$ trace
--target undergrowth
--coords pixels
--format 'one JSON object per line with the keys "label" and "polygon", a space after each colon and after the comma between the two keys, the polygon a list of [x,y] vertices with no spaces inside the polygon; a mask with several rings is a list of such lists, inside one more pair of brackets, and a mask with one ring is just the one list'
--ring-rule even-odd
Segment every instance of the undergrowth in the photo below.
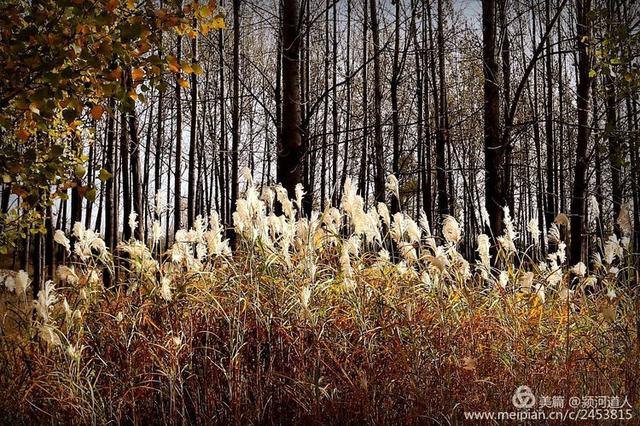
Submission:
{"label": "undergrowth", "polygon": [[[46,284],[35,301],[27,301],[27,276],[4,277],[6,302],[0,339],[0,419],[6,423],[16,422],[173,424],[250,423],[458,423],[464,411],[510,411],[512,394],[519,385],[529,385],[537,395],[562,396],[607,395],[627,397],[638,416],[640,356],[637,288],[626,285],[636,272],[629,264],[628,241],[613,236],[602,245],[589,271],[584,264],[567,265],[563,241],[556,241],[557,251],[542,260],[533,255],[540,247],[520,247],[508,213],[496,252],[490,251],[491,236],[478,236],[478,259],[470,263],[456,251],[461,232],[455,218],[444,219],[441,237],[434,236],[424,216],[418,223],[401,213],[391,216],[383,204],[367,210],[347,181],[341,206],[300,218],[301,188],[291,202],[281,187],[258,192],[246,174],[247,189],[233,217],[238,246],[232,252],[216,214],[197,219],[194,229],[178,231],[173,248],[160,255],[157,248],[163,237],[160,225],[154,223],[150,242],[124,241],[112,255],[98,235],[76,223],[72,244],[60,230],[55,240],[69,250],[71,262],[57,268],[56,279]],[[114,286],[104,287],[103,274],[113,276]],[[274,202],[280,202],[283,215],[275,215]],[[533,221],[528,232],[538,232]],[[551,229],[548,238],[558,238]]]}

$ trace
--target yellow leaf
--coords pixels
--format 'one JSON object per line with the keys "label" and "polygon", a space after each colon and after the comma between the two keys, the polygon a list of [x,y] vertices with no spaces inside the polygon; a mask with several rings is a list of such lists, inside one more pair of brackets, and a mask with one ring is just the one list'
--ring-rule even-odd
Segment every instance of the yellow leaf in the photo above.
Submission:
{"label": "yellow leaf", "polygon": [[135,1],[133,0],[128,0],[127,3],[127,7],[130,9],[134,9],[135,7]]}
{"label": "yellow leaf", "polygon": [[204,5],[200,7],[199,12],[200,16],[204,18],[208,17],[211,13],[211,12],[210,8],[206,5]]}
{"label": "yellow leaf", "polygon": [[192,64],[192,69],[194,74],[199,75],[203,74],[203,70],[201,66],[198,64]]}
{"label": "yellow leaf", "polygon": [[211,26],[214,29],[225,29],[225,22],[224,17],[222,14],[218,14],[213,18]]}
{"label": "yellow leaf", "polygon": [[184,79],[180,78],[179,80],[178,78],[178,83],[181,87],[186,88],[188,88],[190,86],[188,81]]}
{"label": "yellow leaf", "polygon": [[143,79],[145,75],[145,71],[141,68],[135,68],[132,72],[132,79],[135,81],[139,81]]}
{"label": "yellow leaf", "polygon": [[137,93],[133,90],[132,90],[128,92],[128,96],[133,100],[135,101],[139,98],[138,97]]}
{"label": "yellow leaf", "polygon": [[104,108],[103,107],[99,105],[96,105],[92,107],[90,113],[93,119],[95,120],[99,120],[104,112]]}
{"label": "yellow leaf", "polygon": [[204,35],[206,35],[209,31],[209,27],[208,23],[201,23],[200,28],[200,32]]}
{"label": "yellow leaf", "polygon": [[179,64],[178,63],[175,57],[171,56],[170,56],[167,58],[168,62],[168,66],[170,71],[174,73],[178,73],[180,70]]}
{"label": "yellow leaf", "polygon": [[183,63],[182,65],[182,69],[185,73],[189,74],[193,73],[193,70],[190,64],[186,63]]}

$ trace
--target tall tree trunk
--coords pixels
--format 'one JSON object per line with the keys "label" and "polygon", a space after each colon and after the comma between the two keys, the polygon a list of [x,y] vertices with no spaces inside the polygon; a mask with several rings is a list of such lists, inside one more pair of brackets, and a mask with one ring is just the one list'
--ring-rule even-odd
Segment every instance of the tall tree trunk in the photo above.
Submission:
{"label": "tall tree trunk", "polygon": [[438,209],[441,216],[447,215],[452,213],[450,206],[450,192],[454,188],[448,188],[448,180],[447,159],[446,154],[449,147],[449,135],[448,114],[447,91],[446,85],[445,62],[444,21],[443,0],[437,0],[437,7],[438,16],[437,21],[437,37],[439,97],[438,95],[439,108],[436,147],[436,172],[438,184]]}
{"label": "tall tree trunk", "polygon": [[[33,265],[32,263],[33,271],[33,295],[34,301],[37,297],[39,292],[42,287],[43,280],[42,249],[42,242],[43,238],[41,232],[36,232],[33,238]],[[42,207],[37,207],[41,214],[43,214]]]}
{"label": "tall tree trunk", "polygon": [[329,100],[327,95],[329,92],[329,57],[330,53],[329,48],[329,16],[330,0],[325,0],[324,39],[324,49],[323,72],[323,90],[325,94],[323,97],[324,110],[322,116],[322,131],[320,175],[320,210],[323,211],[325,210],[327,195],[326,197],[327,185],[327,160],[328,138],[328,116]]}
{"label": "tall tree trunk", "polygon": [[[446,170],[446,160],[445,156],[446,144],[442,124],[442,111],[441,95],[442,91],[440,89],[442,82],[438,82],[437,75],[440,71],[440,56],[438,56],[438,62],[436,62],[436,44],[434,43],[431,4],[430,2],[426,2],[427,6],[427,15],[430,61],[430,75],[433,100],[434,116],[434,124],[436,131],[436,142],[435,146],[436,154],[435,162],[436,172],[436,180],[437,210],[439,214],[444,215],[448,214],[448,200]],[[431,162],[429,158],[429,169]]]}
{"label": "tall tree trunk", "polygon": [[[75,225],[76,222],[81,222],[82,218],[82,196],[80,192],[80,188],[82,187],[82,176],[77,176],[77,174],[74,178],[74,185],[71,191],[71,226]],[[72,149],[77,152],[80,148],[80,141],[75,133],[72,139]]]}
{"label": "tall tree trunk", "polygon": [[[197,137],[197,107],[198,97],[197,76],[194,71],[190,77],[190,97],[191,105],[189,150],[188,167],[188,185],[187,208],[187,228],[192,229],[195,217],[196,202],[196,173]],[[198,63],[198,36],[192,38],[191,47],[192,63]]]}
{"label": "tall tree trunk", "polygon": [[300,35],[299,30],[299,6],[297,0],[283,0],[282,27],[282,46],[283,50],[282,65],[282,137],[278,149],[278,179],[291,197],[294,195],[296,185],[302,182],[302,172],[301,161],[303,153],[301,129],[299,62]]}
{"label": "tall tree trunk", "polygon": [[[181,193],[181,170],[182,148],[182,116],[181,93],[181,87],[178,78],[177,76],[174,89],[176,106],[175,150],[174,181],[174,226],[173,230],[174,234],[182,227],[181,218],[181,204],[182,200]],[[181,60],[182,46],[182,36],[178,34],[177,38],[176,59],[179,64]]]}
{"label": "tall tree trunk", "polygon": [[577,77],[577,87],[576,91],[577,101],[577,114],[576,161],[571,203],[571,240],[570,261],[575,264],[583,259],[582,255],[586,188],[586,173],[588,165],[588,158],[587,153],[590,130],[588,121],[589,113],[590,79],[589,75],[590,67],[590,60],[587,43],[590,34],[589,13],[591,9],[591,0],[576,0],[576,29],[578,52]]}
{"label": "tall tree trunk", "polygon": [[[240,41],[240,0],[233,0],[233,67],[232,122],[232,138],[231,161],[231,210],[233,213],[236,209],[236,204],[239,194],[238,170],[239,166],[238,160],[240,145],[240,94],[239,90],[240,74],[240,57],[239,53]],[[231,232],[231,239],[232,245],[235,245],[235,233]]]}
{"label": "tall tree trunk", "polygon": [[55,248],[54,243],[54,233],[52,217],[52,209],[51,205],[47,205],[45,213],[45,225],[46,231],[44,253],[44,259],[46,267],[46,280],[54,280],[54,252]]}
{"label": "tall tree trunk", "polygon": [[[89,187],[93,187],[94,177],[94,167],[96,142],[94,141],[93,143],[89,143],[89,149],[87,165],[87,182]],[[91,225],[93,201],[87,199],[85,209],[85,213],[84,222],[85,228],[90,229]],[[91,125],[94,135],[97,135],[96,122],[92,118],[92,123]]]}
{"label": "tall tree trunk", "polygon": [[346,68],[345,75],[347,75],[349,79],[346,84],[346,98],[345,135],[343,149],[343,171],[342,171],[340,184],[338,189],[337,203],[342,195],[343,188],[349,171],[349,156],[351,121],[352,110],[351,105],[351,32],[351,1],[347,1],[347,20],[346,29],[347,33],[346,50]]}
{"label": "tall tree trunk", "polygon": [[[546,222],[548,227],[552,223],[556,215],[557,204],[556,201],[554,176],[555,178],[555,163],[553,125],[553,95],[552,72],[552,61],[551,36],[546,39],[546,58],[545,62],[546,68],[546,73],[545,77],[546,83],[545,122],[546,158],[546,172],[547,176],[546,187],[546,199],[547,203],[545,211]],[[545,2],[545,17],[548,26],[550,20],[550,2]]]}
{"label": "tall tree trunk", "polygon": [[338,206],[338,197],[339,192],[338,185],[338,174],[339,132],[338,134],[339,126],[338,117],[337,86],[338,47],[337,20],[337,2],[334,2],[332,9],[333,13],[332,18],[332,176],[331,185],[332,205]]}
{"label": "tall tree trunk", "polygon": [[[219,164],[218,179],[219,189],[220,219],[223,224],[228,224],[229,218],[227,212],[228,212],[227,193],[226,189],[227,181],[226,166],[228,155],[227,151],[226,130],[226,123],[225,119],[219,120],[220,128],[219,145],[218,143]],[[225,81],[224,68],[224,30],[220,29],[218,33],[219,72],[219,81],[220,117],[226,117]],[[218,116],[213,119],[218,121]]]}
{"label": "tall tree trunk", "polygon": [[301,94],[302,98],[301,117],[303,125],[302,131],[304,158],[303,184],[306,189],[303,200],[305,217],[310,217],[313,209],[314,191],[313,193],[315,164],[311,159],[313,155],[309,148],[311,143],[310,134],[310,115],[311,113],[309,105],[310,95],[310,80],[311,76],[310,63],[310,53],[311,49],[310,38],[310,30],[311,26],[310,17],[310,2],[306,0],[304,10],[304,23],[305,33],[301,56]]}
{"label": "tall tree trunk", "polygon": [[[115,124],[115,101],[112,96],[109,100],[109,114],[107,118],[107,148],[103,168],[112,176],[105,183],[105,231],[104,233],[106,246],[112,253],[115,246],[116,238],[114,227],[114,217],[116,213],[114,204],[114,164]],[[105,284],[107,287],[110,283],[105,280]]]}
{"label": "tall tree trunk", "polygon": [[377,4],[376,0],[370,0],[370,17],[372,38],[374,47],[373,57],[374,67],[374,129],[375,137],[374,141],[375,159],[375,167],[374,186],[375,200],[378,202],[385,202],[385,197],[384,155],[384,148],[382,136],[382,114],[381,110],[382,98],[381,75],[381,57],[380,39],[377,14]]}
{"label": "tall tree trunk", "polygon": [[[504,103],[504,111],[507,111],[511,103],[511,55],[510,38],[508,25],[509,19],[507,12],[508,0],[501,0],[500,11],[500,17],[502,33],[502,46],[501,50],[502,66],[502,80]],[[512,213],[514,213],[514,195],[512,177],[512,145],[506,137],[503,141],[505,151],[504,170],[505,200]]]}
{"label": "tall tree trunk", "polygon": [[[624,157],[618,131],[618,102],[615,85],[612,77],[610,73],[606,73],[605,78],[606,108],[606,127],[605,134],[609,142],[609,162],[611,174],[611,184],[613,211],[613,217],[614,231],[619,238],[623,235],[617,220],[620,214],[623,197],[623,190],[621,182],[622,171],[624,162]],[[609,32],[615,31],[614,27],[616,18],[614,1],[608,0],[607,2],[609,13]],[[620,52],[614,51],[616,55]]]}
{"label": "tall tree trunk", "polygon": [[[163,110],[164,106],[163,101],[163,91],[160,91],[158,98],[157,131],[155,141],[155,149],[154,180],[154,188],[155,192],[153,197],[154,203],[157,203],[157,197],[159,197],[162,186],[162,180],[161,176],[162,170],[162,166],[163,136],[163,124],[164,126]],[[154,208],[154,218],[159,221],[161,212]]]}
{"label": "tall tree trunk", "polygon": [[[400,75],[400,66],[399,62],[400,50],[400,1],[398,0],[395,3],[395,26],[394,49],[391,82],[390,90],[392,111],[393,149],[392,156],[392,173],[400,180],[400,132],[398,106],[398,87]],[[396,213],[400,211],[400,203],[396,196],[391,195],[391,214]]]}
{"label": "tall tree trunk", "polygon": [[496,33],[495,0],[482,0],[483,57],[484,91],[484,108],[483,112],[484,122],[485,183],[485,206],[490,218],[490,232],[496,237],[501,234],[501,225],[503,220],[504,192],[504,150],[500,135],[500,110],[498,84],[497,80],[498,74],[498,66],[495,53]]}
{"label": "tall tree trunk", "polygon": [[124,215],[123,222],[123,240],[127,241],[131,238],[133,230],[129,227],[129,218],[131,211],[131,193],[130,168],[129,146],[127,134],[127,115],[123,110],[120,115],[120,154],[121,158],[120,163],[122,190],[122,203]]}
{"label": "tall tree trunk", "polygon": [[153,133],[153,125],[154,103],[150,101],[149,112],[147,118],[146,134],[144,152],[144,158],[142,184],[142,199],[144,220],[142,229],[145,243],[148,239],[148,228],[149,230],[148,221],[151,219],[149,214],[147,214],[152,204],[149,204],[149,200],[154,200],[150,193],[150,185],[149,181],[150,177],[151,145]]}
{"label": "tall tree trunk", "polygon": [[422,200],[423,202],[422,194],[424,190],[425,181],[424,154],[423,155],[424,147],[423,133],[424,125],[424,115],[423,106],[424,102],[423,93],[423,60],[422,48],[418,41],[418,30],[415,20],[415,15],[419,13],[416,0],[412,0],[412,22],[411,35],[413,39],[414,54],[414,58],[416,66],[416,74],[415,79],[417,123],[416,124],[416,151],[418,172],[417,177],[418,184],[416,188],[416,216],[418,216],[423,209]]}
{"label": "tall tree trunk", "polygon": [[[140,164],[140,143],[139,139],[135,103],[127,114],[128,118],[128,122],[130,154],[132,201],[133,212],[137,215],[137,225],[135,229],[131,230],[135,238],[140,241],[143,237],[142,232],[143,217],[144,213],[143,209],[141,185]],[[134,90],[131,78],[131,73],[128,73],[129,90]]]}
{"label": "tall tree trunk", "polygon": [[367,71],[368,55],[368,29],[369,25],[368,12],[368,0],[363,0],[363,14],[362,37],[362,113],[363,117],[362,130],[362,141],[360,163],[358,182],[358,192],[366,199],[368,161],[368,137],[369,133],[368,124],[368,111],[369,107],[368,100],[368,75]]}
{"label": "tall tree trunk", "polygon": [[[424,70],[423,82],[424,106],[424,114],[426,145],[423,154],[423,189],[422,193],[424,209],[429,223],[433,225],[433,214],[434,210],[433,206],[432,183],[432,163],[431,159],[432,153],[432,127],[430,109],[431,103],[429,99],[429,83],[433,84],[435,79],[433,54],[432,50],[433,42],[432,44],[431,18],[429,2],[422,2],[422,13],[427,19],[423,18],[422,29],[422,43]],[[429,68],[431,71],[431,81],[429,77]],[[434,108],[437,102],[433,102]],[[429,61],[429,52],[431,52]]]}

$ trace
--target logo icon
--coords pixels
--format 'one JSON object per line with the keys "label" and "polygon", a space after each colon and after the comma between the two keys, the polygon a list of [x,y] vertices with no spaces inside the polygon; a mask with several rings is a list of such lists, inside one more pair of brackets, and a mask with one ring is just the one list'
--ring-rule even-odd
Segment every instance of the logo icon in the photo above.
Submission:
{"label": "logo icon", "polygon": [[512,402],[515,408],[522,409],[527,409],[532,407],[536,404],[536,399],[530,387],[524,385],[520,385],[515,391],[512,397]]}

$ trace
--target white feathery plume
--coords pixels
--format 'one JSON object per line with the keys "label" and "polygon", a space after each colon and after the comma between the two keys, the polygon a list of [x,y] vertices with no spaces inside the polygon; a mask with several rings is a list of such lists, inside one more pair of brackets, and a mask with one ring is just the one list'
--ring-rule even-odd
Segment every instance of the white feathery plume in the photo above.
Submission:
{"label": "white feathery plume", "polygon": [[137,217],[138,216],[136,212],[131,212],[128,219],[128,224],[133,235],[134,233],[134,232],[137,228],[138,224]]}
{"label": "white feathery plume", "polygon": [[508,284],[508,273],[505,271],[501,271],[499,275],[499,277],[498,282],[503,289],[507,289],[506,288]]}
{"label": "white feathery plume", "polygon": [[161,280],[160,291],[160,295],[162,299],[168,302],[172,300],[171,286],[170,288],[171,280],[167,277],[162,277]]}
{"label": "white feathery plume", "polygon": [[447,215],[443,221],[443,226],[442,230],[445,240],[453,244],[457,244],[461,238],[461,233],[459,225],[457,221],[454,217]]}
{"label": "white feathery plume", "polygon": [[396,176],[392,174],[391,174],[387,176],[386,185],[386,189],[395,196],[399,203],[400,200],[399,189],[399,184],[398,180]]}
{"label": "white feathery plume", "polygon": [[541,233],[538,226],[538,220],[537,218],[533,218],[528,222],[527,231],[528,231],[533,242],[537,245],[539,241],[539,237]]}
{"label": "white feathery plume", "polygon": [[421,241],[422,234],[420,229],[418,225],[414,220],[407,216],[406,221],[406,231],[409,242],[413,243],[417,243]]}
{"label": "white feathery plume", "polygon": [[164,212],[166,208],[166,202],[164,198],[160,192],[157,192],[155,196],[155,212],[158,217],[161,216]]}
{"label": "white feathery plume", "polygon": [[490,267],[490,242],[489,237],[485,234],[481,234],[477,236],[477,243],[478,247],[476,251],[478,252],[481,260],[482,265],[489,269]]}
{"label": "white feathery plume", "polygon": [[45,282],[44,286],[38,293],[37,300],[34,300],[33,303],[36,311],[46,324],[49,319],[49,311],[52,305],[58,301],[58,298],[53,281],[49,281]]}
{"label": "white feathery plume", "polygon": [[430,225],[428,219],[423,209],[420,214],[420,220],[419,218],[420,225],[424,231],[425,233],[426,239],[426,243],[427,247],[435,248],[436,244],[435,240],[432,235]]}
{"label": "white feathery plume", "polygon": [[379,202],[377,205],[377,209],[378,213],[382,219],[383,223],[389,227],[391,224],[391,220],[389,212],[387,207],[385,203]]}
{"label": "white feathery plume", "polygon": [[69,251],[70,253],[70,241],[66,236],[63,230],[56,230],[54,233],[54,241],[59,244],[65,247],[68,253]]}
{"label": "white feathery plume", "polygon": [[4,284],[8,291],[13,292],[15,291],[15,280],[13,276],[7,275],[4,278]]}
{"label": "white feathery plume", "polygon": [[156,221],[153,222],[152,227],[152,238],[153,244],[158,244],[158,243],[163,236],[163,231],[160,222],[156,220]]}
{"label": "white feathery plume", "polygon": [[305,194],[304,188],[302,184],[298,183],[295,188],[296,204],[298,208],[298,209],[302,210],[302,201]]}
{"label": "white feathery plume", "polygon": [[246,166],[241,169],[241,173],[240,174],[247,184],[247,188],[253,186],[253,179],[251,171],[248,167],[247,168]]}
{"label": "white feathery plume", "polygon": [[481,208],[481,216],[482,222],[485,226],[489,227],[491,226],[490,221],[490,219],[488,211],[486,210],[486,206],[483,205]]}
{"label": "white feathery plume", "polygon": [[30,280],[28,275],[25,271],[21,269],[15,275],[14,279],[16,294],[21,295],[26,295],[26,292],[30,284]]}
{"label": "white feathery plume", "polygon": [[580,277],[584,277],[585,276],[587,271],[586,266],[583,262],[578,262],[577,264],[572,267],[571,272]]}
{"label": "white feathery plume", "polygon": [[517,233],[515,232],[513,222],[510,213],[509,206],[503,207],[504,216],[503,220],[504,226],[504,232],[502,236],[498,237],[498,240],[503,248],[509,253],[516,253],[516,248],[514,242],[517,237]]}

